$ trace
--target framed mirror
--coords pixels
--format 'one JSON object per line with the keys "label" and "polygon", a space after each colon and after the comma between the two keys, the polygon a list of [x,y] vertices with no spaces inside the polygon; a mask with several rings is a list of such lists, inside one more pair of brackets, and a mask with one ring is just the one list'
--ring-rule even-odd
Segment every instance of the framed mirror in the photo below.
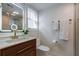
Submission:
{"label": "framed mirror", "polygon": [[9,3],[2,3],[2,31],[11,31],[11,26],[12,24],[16,24],[18,28],[18,30],[22,30],[23,28],[23,22],[24,21],[23,17],[24,19],[23,14],[23,8],[20,6],[14,3],[15,4]]}

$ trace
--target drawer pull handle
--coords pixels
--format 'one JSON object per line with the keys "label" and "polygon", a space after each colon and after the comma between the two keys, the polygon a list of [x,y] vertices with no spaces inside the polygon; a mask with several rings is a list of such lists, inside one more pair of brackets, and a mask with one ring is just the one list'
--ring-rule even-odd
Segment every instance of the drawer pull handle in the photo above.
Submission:
{"label": "drawer pull handle", "polygon": [[31,45],[27,47],[26,47],[23,49],[17,52],[16,54],[18,54],[24,51],[26,51],[26,50],[31,48],[33,46]]}

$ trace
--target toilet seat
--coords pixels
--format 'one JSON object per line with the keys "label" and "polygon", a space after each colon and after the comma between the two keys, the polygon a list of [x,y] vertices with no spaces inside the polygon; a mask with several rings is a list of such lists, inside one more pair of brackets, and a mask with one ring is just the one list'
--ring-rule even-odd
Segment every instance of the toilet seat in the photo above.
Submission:
{"label": "toilet seat", "polygon": [[49,51],[50,49],[50,48],[44,45],[40,45],[40,39],[37,39],[37,44],[36,42],[37,49],[41,50],[42,51]]}
{"label": "toilet seat", "polygon": [[47,46],[41,45],[37,48],[40,50],[45,51],[49,51],[50,50]]}

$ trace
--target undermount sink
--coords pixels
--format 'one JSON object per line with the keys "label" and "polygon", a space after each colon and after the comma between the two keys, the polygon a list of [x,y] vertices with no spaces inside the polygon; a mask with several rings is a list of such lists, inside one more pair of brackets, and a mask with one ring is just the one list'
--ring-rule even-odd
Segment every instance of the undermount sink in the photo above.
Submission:
{"label": "undermount sink", "polygon": [[27,38],[21,37],[16,37],[16,39],[13,38],[9,40],[6,40],[7,44],[8,43],[16,42],[21,40],[25,40]]}
{"label": "undermount sink", "polygon": [[0,41],[0,44],[4,45],[5,44],[9,44],[5,41]]}
{"label": "undermount sink", "polygon": [[18,39],[13,39],[11,40],[6,40],[7,43],[10,43],[15,42],[20,40]]}
{"label": "undermount sink", "polygon": [[18,39],[20,38],[16,39],[6,40],[7,43],[18,42],[16,41],[25,40],[23,39]]}
{"label": "undermount sink", "polygon": [[1,44],[6,44],[14,42],[23,41],[21,40],[29,39],[29,36],[24,36],[26,37],[22,36],[16,36],[15,40],[12,35],[11,37],[6,38],[1,40],[0,41]]}
{"label": "undermount sink", "polygon": [[14,39],[10,37],[11,38],[7,38],[0,40],[0,44],[6,44],[14,42],[21,40],[23,39],[18,38]]}

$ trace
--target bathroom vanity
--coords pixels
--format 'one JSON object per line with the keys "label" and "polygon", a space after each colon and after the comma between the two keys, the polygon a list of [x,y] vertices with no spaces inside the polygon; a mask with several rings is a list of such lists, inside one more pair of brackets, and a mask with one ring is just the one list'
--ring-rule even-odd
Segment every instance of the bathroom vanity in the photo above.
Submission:
{"label": "bathroom vanity", "polygon": [[21,39],[12,40],[10,39],[2,41],[4,40],[1,41],[0,39],[0,42],[3,42],[1,43],[0,44],[0,56],[36,56],[36,39],[32,37],[31,38]]}
{"label": "bathroom vanity", "polygon": [[36,38],[28,36],[30,35],[28,34],[29,35],[25,35],[28,33],[24,33],[24,32],[28,32],[28,28],[27,24],[29,23],[27,23],[25,18],[27,18],[23,16],[27,14],[23,12],[26,12],[23,10],[25,10],[23,6],[21,4],[15,3],[2,3],[0,6],[0,15],[1,13],[0,22],[1,22],[0,25],[1,26],[0,29],[0,56],[35,56],[36,54]]}

